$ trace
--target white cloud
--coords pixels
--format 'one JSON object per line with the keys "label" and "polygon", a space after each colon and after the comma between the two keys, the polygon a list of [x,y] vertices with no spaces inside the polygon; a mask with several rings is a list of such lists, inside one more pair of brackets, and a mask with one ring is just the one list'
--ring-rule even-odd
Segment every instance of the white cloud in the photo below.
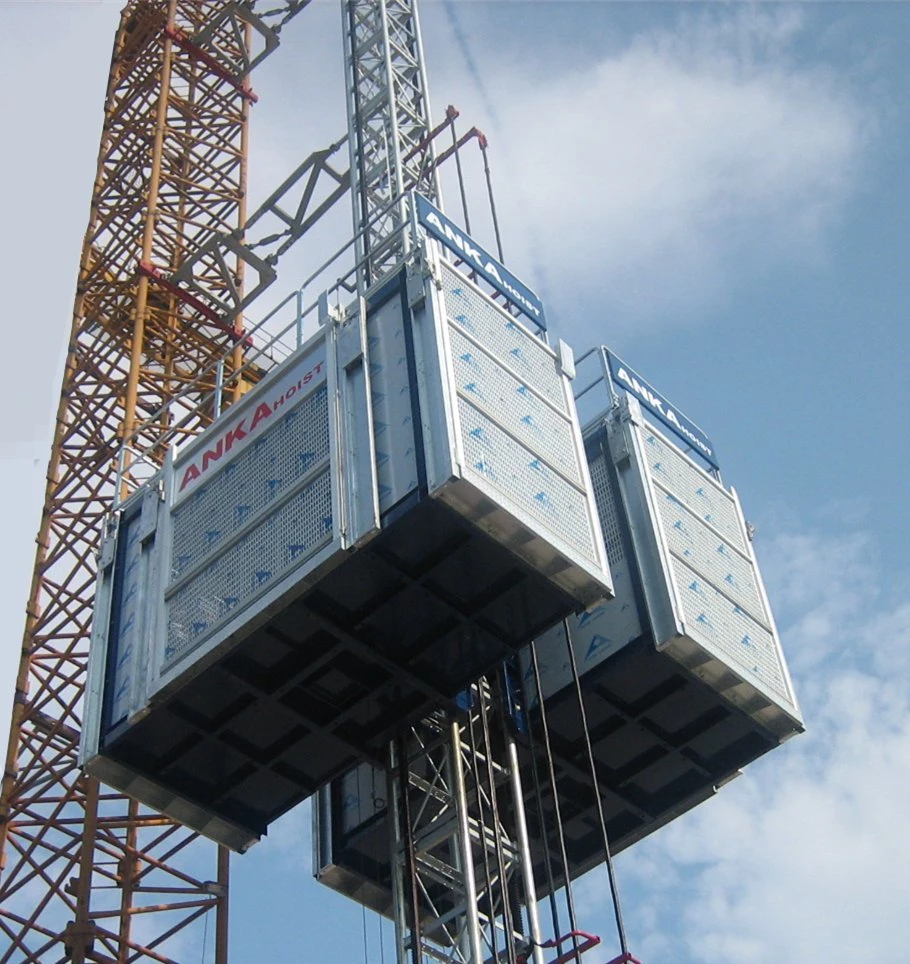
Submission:
{"label": "white cloud", "polygon": [[[876,601],[879,594],[876,547],[869,534],[854,530],[836,533],[811,531],[781,532],[766,544],[759,540],[758,548],[763,563],[767,566],[770,598],[775,602],[777,619],[784,628],[790,662],[795,672],[807,674],[821,663],[836,664],[853,657],[865,644],[855,623],[857,614]],[[845,628],[853,624],[854,635],[848,635]]]}
{"label": "white cloud", "polygon": [[910,788],[910,699],[904,671],[895,672],[891,656],[910,650],[910,606],[900,599],[878,600],[868,592],[882,577],[872,555],[845,571],[844,563],[871,544],[860,532],[835,537],[803,532],[780,535],[767,561],[791,615],[781,629],[791,656],[805,647],[817,654],[795,679],[809,731],[757,763],[717,797],[620,859],[622,876],[633,892],[644,895],[648,906],[631,914],[636,942],[648,964],[714,961],[742,964],[776,961],[848,964],[872,956],[878,964],[899,964],[906,960],[905,867],[910,857],[910,838],[905,801]]}
{"label": "white cloud", "polygon": [[604,309],[643,315],[672,306],[677,317],[723,295],[741,273],[758,272],[781,260],[818,258],[824,236],[854,188],[872,120],[854,93],[825,66],[793,62],[788,51],[801,34],[802,20],[791,10],[768,12],[726,7],[697,14],[683,8],[670,28],[639,35],[620,53],[555,77],[508,76],[491,80],[502,125],[494,133],[494,150],[505,158],[497,172],[510,183],[501,203],[514,262],[539,280],[542,272],[564,298],[575,289],[590,296],[594,284]]}

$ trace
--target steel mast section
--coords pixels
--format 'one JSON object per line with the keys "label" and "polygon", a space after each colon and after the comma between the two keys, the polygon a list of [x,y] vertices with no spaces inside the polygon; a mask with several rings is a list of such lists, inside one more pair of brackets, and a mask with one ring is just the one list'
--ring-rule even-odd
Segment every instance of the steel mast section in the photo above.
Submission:
{"label": "steel mast section", "polygon": [[[540,942],[533,878],[515,746],[509,734],[500,685],[483,680],[473,687],[464,714],[439,713],[421,723],[390,746],[388,789],[392,815],[392,861],[398,964],[418,964],[426,959],[479,964],[489,959],[517,962],[521,947],[539,964],[541,951],[529,949]],[[406,192],[414,188],[442,207],[433,141],[440,128],[432,127],[417,0],[342,0],[349,149],[358,294],[362,296],[403,262],[412,241]]]}
{"label": "steel mast section", "polygon": [[500,677],[482,679],[464,695],[465,712],[454,714],[439,713],[423,721],[392,746],[388,783],[392,836],[392,884],[398,964],[419,964],[427,960],[473,964],[490,961],[542,963],[540,929],[516,746]]}
{"label": "steel mast section", "polygon": [[[237,233],[245,221],[249,109],[256,96],[248,86],[248,70],[277,47],[279,31],[309,0],[280,0],[259,16],[254,5],[215,0],[128,0],[115,39],[105,103],[104,125],[54,434],[0,800],[0,962],[168,962],[185,956],[193,925],[214,916],[215,961],[227,961],[228,856],[170,819],[151,812],[79,773],[77,755],[96,569],[95,555],[103,518],[123,489],[143,477],[130,452],[141,448],[153,461],[163,456],[167,427],[188,408],[168,409],[180,392],[190,408],[212,388],[216,360],[235,372],[242,362],[241,320],[200,314],[175,286],[165,283],[142,265],[175,270],[208,235]],[[223,265],[197,267],[196,280],[215,295],[242,289],[244,261],[237,256],[227,274]],[[183,431],[196,432],[210,420],[211,412],[200,406],[184,422]]]}
{"label": "steel mast section", "polygon": [[415,187],[437,204],[440,194],[433,150],[429,102],[416,0],[342,0],[346,88],[354,234],[360,293],[403,259],[408,242],[405,190]]}

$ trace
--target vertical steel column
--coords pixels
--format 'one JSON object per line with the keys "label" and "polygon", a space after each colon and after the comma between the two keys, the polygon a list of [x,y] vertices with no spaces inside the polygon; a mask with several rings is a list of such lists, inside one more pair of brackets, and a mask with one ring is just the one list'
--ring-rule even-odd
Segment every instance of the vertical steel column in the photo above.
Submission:
{"label": "vertical steel column", "polygon": [[543,964],[543,953],[539,945],[542,941],[536,897],[536,891],[524,803],[524,795],[521,780],[517,749],[514,739],[509,738],[507,749],[511,783],[512,799],[516,817],[516,827],[521,865],[521,871],[526,899],[530,935],[534,945],[532,960],[536,964]]}
{"label": "vertical steel column", "polygon": [[[468,798],[463,767],[462,740],[462,728],[458,722],[451,722],[450,727],[450,739],[449,757],[452,766],[458,831],[458,847],[461,867],[464,898],[464,922],[462,928],[462,952],[468,955],[467,960],[482,962],[480,919],[478,905],[478,895],[474,871],[474,860]],[[485,838],[485,828],[481,826],[479,832]]]}

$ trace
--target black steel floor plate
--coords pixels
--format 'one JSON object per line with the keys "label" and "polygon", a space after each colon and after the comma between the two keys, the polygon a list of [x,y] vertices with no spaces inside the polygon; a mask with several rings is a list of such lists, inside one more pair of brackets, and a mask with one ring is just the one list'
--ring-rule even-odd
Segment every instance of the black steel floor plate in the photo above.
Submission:
{"label": "black steel floor plate", "polygon": [[101,753],[175,794],[258,835],[281,814],[362,759],[383,764],[390,738],[407,724],[452,701],[460,690],[577,606],[570,597],[498,543],[440,503],[427,498],[397,520],[368,545],[350,555],[312,589],[293,600],[132,726],[123,723],[104,737]]}

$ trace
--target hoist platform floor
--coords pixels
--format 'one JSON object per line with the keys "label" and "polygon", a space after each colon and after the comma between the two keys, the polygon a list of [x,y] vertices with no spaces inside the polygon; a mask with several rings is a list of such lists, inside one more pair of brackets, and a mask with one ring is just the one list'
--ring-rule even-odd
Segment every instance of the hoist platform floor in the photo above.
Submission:
{"label": "hoist platform floor", "polygon": [[[738,775],[741,768],[780,744],[780,739],[657,649],[649,638],[642,637],[581,677],[584,706],[607,830],[613,854],[626,848],[713,795],[720,787]],[[604,861],[603,839],[590,770],[587,747],[575,687],[570,685],[545,701],[546,715],[555,772],[561,824],[572,879]],[[519,752],[535,878],[539,888],[547,879],[544,844],[548,834],[552,851],[556,821],[553,795],[548,786],[542,787],[543,826],[534,793],[530,741],[524,741]],[[545,773],[539,710],[531,710],[539,773]],[[558,887],[563,878],[560,867],[552,865]]]}
{"label": "hoist platform floor", "polygon": [[277,600],[244,638],[228,638],[178,687],[171,687],[139,717],[114,727],[103,739],[102,753],[90,769],[104,780],[241,851],[250,845],[274,819],[360,760],[384,764],[390,739],[403,726],[450,702],[458,691],[579,605],[547,578],[436,499],[424,499],[364,547],[348,554],[303,595]]}
{"label": "hoist platform floor", "polygon": [[[779,744],[779,739],[665,655],[656,651],[651,640],[643,636],[580,678],[612,853],[619,852],[713,795],[720,786],[734,778],[744,766]],[[545,701],[570,878],[574,879],[604,860],[603,842],[575,689],[572,685]],[[391,911],[388,813],[383,809],[346,834],[340,833],[341,815],[334,793],[332,857],[319,872],[320,881],[383,914]],[[548,890],[544,843],[549,841],[554,882],[558,888],[565,880],[559,861],[553,795],[549,788],[539,709],[530,710],[544,813],[542,823],[535,792],[530,739],[519,736],[519,756],[535,881],[541,896]],[[502,795],[500,806],[509,807],[509,794]]]}

